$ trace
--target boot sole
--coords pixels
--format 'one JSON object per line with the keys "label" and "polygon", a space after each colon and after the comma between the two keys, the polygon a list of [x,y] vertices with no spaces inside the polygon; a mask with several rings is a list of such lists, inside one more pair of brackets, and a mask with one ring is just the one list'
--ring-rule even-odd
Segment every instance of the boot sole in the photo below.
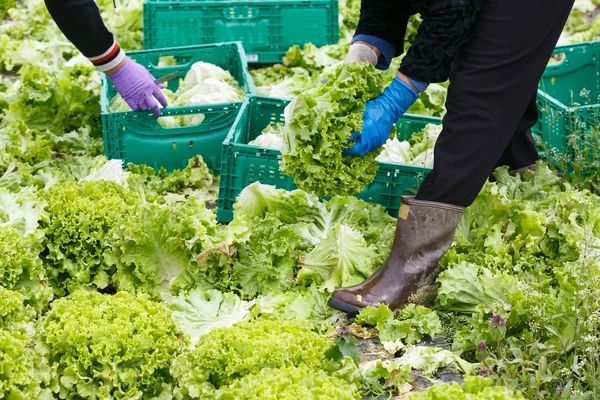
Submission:
{"label": "boot sole", "polygon": [[350,317],[354,317],[359,314],[362,309],[362,308],[346,303],[332,297],[328,300],[328,305],[333,308],[337,310],[341,311],[349,315]]}

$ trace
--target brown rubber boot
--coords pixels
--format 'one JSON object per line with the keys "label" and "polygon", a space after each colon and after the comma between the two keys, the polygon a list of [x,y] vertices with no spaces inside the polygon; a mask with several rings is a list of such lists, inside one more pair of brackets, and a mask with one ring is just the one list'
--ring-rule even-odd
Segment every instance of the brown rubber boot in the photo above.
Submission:
{"label": "brown rubber boot", "polygon": [[329,301],[329,306],[354,316],[365,306],[376,306],[381,303],[388,305],[392,310],[398,309],[406,304],[412,296],[419,297],[422,291],[430,290],[437,276],[439,260],[451,246],[457,226],[464,211],[464,207],[429,201],[417,200],[413,197],[402,197],[394,242],[391,254],[382,267],[363,283],[349,288],[342,288],[335,291]]}

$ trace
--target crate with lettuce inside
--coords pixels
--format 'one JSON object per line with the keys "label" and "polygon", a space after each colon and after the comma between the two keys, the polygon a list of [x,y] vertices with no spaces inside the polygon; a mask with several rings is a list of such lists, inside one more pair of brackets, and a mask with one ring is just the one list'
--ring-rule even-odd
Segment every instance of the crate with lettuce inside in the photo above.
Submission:
{"label": "crate with lettuce inside", "polygon": [[[256,96],[251,96],[244,103],[234,125],[223,144],[223,155],[219,196],[218,219],[222,222],[230,222],[233,216],[233,205],[237,197],[245,187],[257,181],[287,190],[293,190],[297,188],[292,178],[284,174],[280,169],[282,137],[281,130],[284,120],[283,112],[289,101]],[[379,169],[374,180],[358,197],[364,200],[384,206],[392,216],[397,216],[401,196],[414,194],[433,164],[433,145],[441,130],[441,118],[405,115],[397,123],[397,137],[388,140],[378,158]]]}
{"label": "crate with lettuce inside", "polygon": [[238,40],[242,42],[249,62],[266,63],[282,62],[284,54],[291,46],[309,43],[319,46],[336,43],[339,39],[338,0],[239,0],[233,1],[219,0],[215,1],[199,0],[146,0],[143,7],[144,19],[144,49],[153,48],[202,44]]}
{"label": "crate with lettuce inside", "polygon": [[155,168],[164,167],[169,171],[185,167],[189,159],[200,153],[211,170],[218,171],[221,164],[222,143],[229,131],[246,96],[254,91],[253,83],[249,75],[243,49],[240,42],[132,52],[128,53],[129,57],[141,64],[157,79],[176,72],[177,77],[166,82],[163,91],[169,102],[168,107],[161,110],[161,118],[155,118],[150,111],[131,111],[108,79],[103,75],[101,97],[102,125],[106,158],[148,165]]}
{"label": "crate with lettuce inside", "polygon": [[546,156],[552,159],[558,157],[572,157],[573,152],[576,147],[580,149],[600,143],[598,139],[598,128],[600,124],[600,40],[572,45],[555,47],[554,56],[540,80],[537,99],[539,112],[539,119],[532,131],[542,137],[541,145]]}

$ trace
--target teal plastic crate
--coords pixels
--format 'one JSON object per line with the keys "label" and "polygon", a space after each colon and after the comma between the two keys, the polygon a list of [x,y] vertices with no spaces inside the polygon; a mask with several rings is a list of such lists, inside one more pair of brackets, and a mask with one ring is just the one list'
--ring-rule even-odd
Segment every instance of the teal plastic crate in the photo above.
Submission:
{"label": "teal plastic crate", "polygon": [[196,0],[145,0],[143,8],[144,18],[144,49],[233,41],[242,41],[249,62],[264,63],[272,63],[281,62],[288,48],[296,44],[301,45],[309,42],[319,46],[337,43],[339,39],[338,0],[218,0],[214,1]]}
{"label": "teal plastic crate", "polygon": [[[223,154],[217,219],[222,222],[230,222],[233,217],[233,205],[238,195],[246,186],[257,181],[287,190],[293,190],[297,188],[292,178],[280,171],[281,152],[277,150],[248,145],[247,143],[256,138],[271,122],[284,122],[283,111],[289,101],[251,95],[244,103],[234,125],[223,144]],[[391,215],[396,216],[400,205],[400,196],[414,194],[430,169],[408,165],[380,163],[378,172],[374,180],[358,197],[364,200],[383,205]],[[422,130],[424,126],[431,123],[441,124],[441,119],[437,118],[407,115],[401,118],[397,123],[397,131],[401,139],[408,139],[415,132]]]}
{"label": "teal plastic crate", "polygon": [[[142,112],[110,112],[109,107],[110,101],[117,93],[109,80],[103,75],[101,97],[101,115],[105,154],[110,159],[122,159],[126,163],[130,162],[152,166],[156,169],[163,167],[169,171],[185,167],[188,159],[198,154],[202,155],[210,170],[219,171],[221,164],[222,141],[226,138],[243,102],[200,106],[168,107],[161,110],[161,116],[170,116],[200,114],[204,115],[204,119],[200,125],[164,129],[150,111]],[[149,69],[149,73],[158,78],[173,72],[178,72],[178,78],[167,82],[168,89],[175,91],[179,84],[179,78],[184,78],[194,62],[203,61],[217,65],[229,71],[240,84],[247,94],[254,94],[254,87],[246,63],[242,46],[239,42],[131,52],[127,55]],[[165,56],[173,56],[177,65],[159,66],[159,59]]]}
{"label": "teal plastic crate", "polygon": [[[592,128],[600,123],[600,40],[573,45],[556,47],[554,53],[561,61],[548,65],[539,84],[537,100],[539,112],[539,120],[532,131],[542,137],[545,150],[554,153],[570,153],[572,145],[569,140],[584,140],[585,133],[589,134]],[[569,137],[574,133],[575,137]]]}

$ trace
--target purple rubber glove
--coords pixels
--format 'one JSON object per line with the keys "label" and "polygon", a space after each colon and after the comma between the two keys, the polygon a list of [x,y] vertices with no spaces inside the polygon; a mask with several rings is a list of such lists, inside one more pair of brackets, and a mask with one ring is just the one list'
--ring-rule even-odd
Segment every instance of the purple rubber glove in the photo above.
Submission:
{"label": "purple rubber glove", "polygon": [[116,89],[121,95],[127,104],[135,111],[144,111],[150,109],[156,117],[160,116],[160,109],[157,100],[163,107],[167,107],[167,100],[161,90],[164,86],[159,82],[141,65],[126,57],[123,65],[114,73],[107,75],[111,80]]}
{"label": "purple rubber glove", "polygon": [[387,87],[381,95],[365,104],[366,108],[364,111],[362,133],[353,132],[350,141],[356,140],[354,146],[344,151],[342,155],[355,155],[362,156],[382,146],[389,137],[393,125],[418,98],[418,93],[398,77],[395,77],[391,84]]}

